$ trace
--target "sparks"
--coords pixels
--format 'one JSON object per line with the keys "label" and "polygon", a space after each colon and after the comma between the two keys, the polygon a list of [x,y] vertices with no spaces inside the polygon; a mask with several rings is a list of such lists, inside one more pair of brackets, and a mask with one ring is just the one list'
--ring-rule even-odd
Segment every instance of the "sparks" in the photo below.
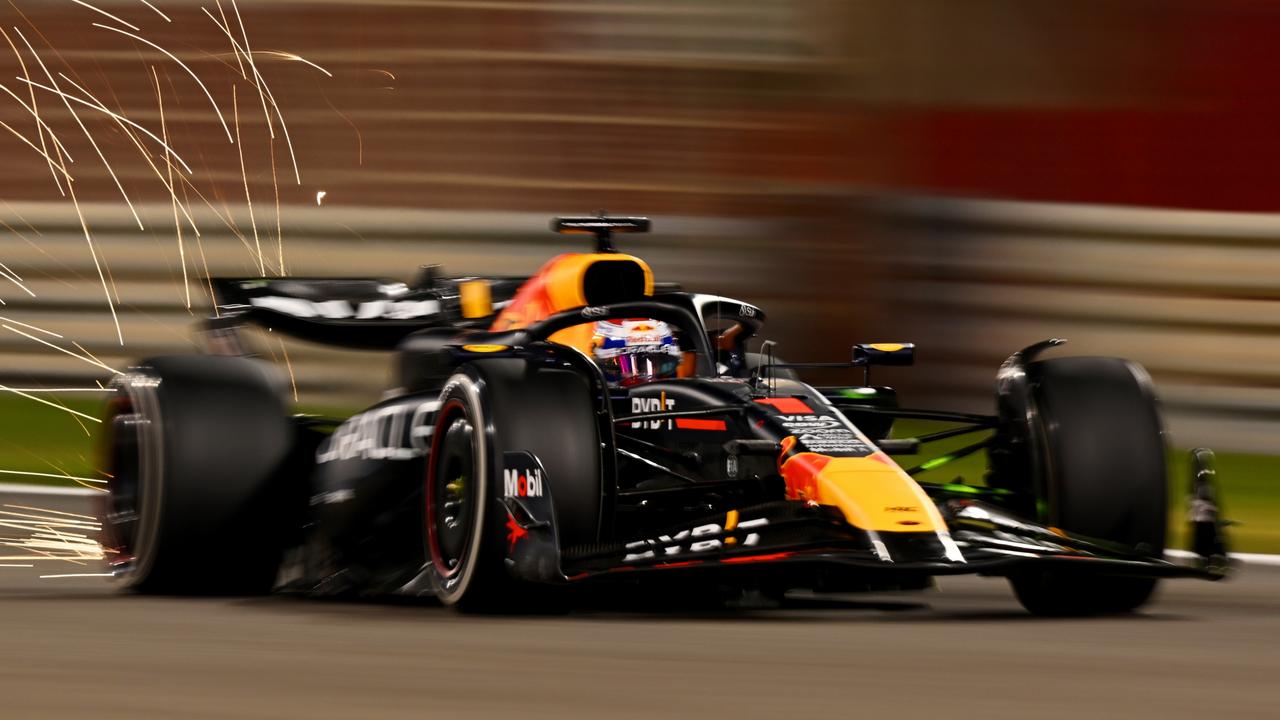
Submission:
{"label": "sparks", "polygon": [[[85,352],[87,356],[82,356],[42,339],[17,329],[7,324],[0,324],[0,328],[8,330],[88,363],[109,371],[114,374],[118,374],[122,375],[123,373],[110,367],[93,357],[88,355],[87,351],[81,350]],[[80,346],[74,342],[72,343],[78,347]]]}
{"label": "sparks", "polygon": [[171,23],[172,21],[168,15],[167,15],[147,0],[140,0],[140,2],[152,10],[168,23]]}
{"label": "sparks", "polygon": [[188,66],[166,49],[152,42],[132,33],[116,28],[93,22],[93,26],[121,34],[143,43],[159,51],[171,59],[193,79],[202,90],[212,106],[219,120],[223,127],[229,142],[235,144],[229,127],[220,109],[205,84],[193,70]]}
{"label": "sparks", "polygon": [[[140,230],[146,229],[126,191],[110,163],[70,102],[73,97],[62,92],[52,74],[34,47],[21,32],[18,28],[14,27],[15,32],[27,47],[29,51],[45,74],[53,90],[57,94],[92,147],[115,184],[138,225]],[[68,182],[68,190],[74,195]]]}
{"label": "sparks", "polygon": [[[247,48],[241,48],[239,43],[226,25],[220,23],[205,7],[201,9],[228,38],[234,48],[248,59],[253,76],[252,84],[262,93],[264,98],[269,101],[276,116],[279,120],[294,171],[296,184],[301,185],[300,172],[288,129],[282,113],[269,87],[257,69]],[[268,115],[268,127],[274,138],[274,132]]]}
{"label": "sparks", "polygon": [[106,11],[96,7],[82,0],[72,0],[73,3],[80,5],[100,14],[135,31],[141,32],[140,28]]}
{"label": "sparks", "polygon": [[0,474],[51,478],[60,479],[66,479],[88,483],[105,484],[107,480],[75,476],[64,474],[45,473],[41,472],[0,469]]}
{"label": "sparks", "polygon": [[262,250],[257,227],[255,214],[253,209],[252,198],[249,188],[247,172],[244,159],[243,145],[240,141],[240,128],[236,87],[232,85],[233,113],[237,148],[247,207],[253,235],[255,250],[258,260],[260,275],[266,276],[264,256]]}

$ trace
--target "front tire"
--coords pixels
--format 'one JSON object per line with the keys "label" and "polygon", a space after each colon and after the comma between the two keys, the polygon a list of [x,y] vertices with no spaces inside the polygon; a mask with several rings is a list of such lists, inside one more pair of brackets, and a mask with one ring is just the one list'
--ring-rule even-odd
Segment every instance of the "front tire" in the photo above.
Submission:
{"label": "front tire", "polygon": [[486,420],[478,383],[470,375],[458,374],[449,379],[442,392],[427,469],[426,502],[427,561],[441,602],[466,610],[480,610],[493,603],[501,594],[506,581],[502,573],[500,549],[485,523],[493,513],[490,440],[484,431]]}
{"label": "front tire", "polygon": [[507,572],[507,558],[510,551],[509,518],[502,496],[503,457],[507,451],[529,452],[544,465],[560,548],[598,540],[603,504],[598,431],[588,385],[581,376],[571,371],[534,367],[519,359],[500,359],[463,367],[443,385],[426,471],[426,566],[441,601],[465,612],[546,612],[564,610],[564,597],[556,586],[519,580]]}
{"label": "front tire", "polygon": [[[1029,473],[1042,522],[1085,537],[1116,543],[1139,556],[1162,558],[1165,545],[1167,515],[1166,452],[1156,398],[1148,374],[1135,363],[1115,358],[1073,357],[1034,362],[1027,366],[1033,412],[1029,436],[1036,465]],[[1058,616],[1127,613],[1144,606],[1152,597],[1158,584],[1155,578],[1095,575],[1063,570],[1042,570],[1011,577],[1011,584],[1021,604],[1033,614]]]}

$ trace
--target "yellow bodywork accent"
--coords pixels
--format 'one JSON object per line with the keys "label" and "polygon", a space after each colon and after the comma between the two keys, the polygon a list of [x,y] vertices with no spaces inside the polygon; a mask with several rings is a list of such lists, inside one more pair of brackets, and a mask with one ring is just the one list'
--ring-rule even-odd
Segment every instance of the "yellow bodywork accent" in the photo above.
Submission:
{"label": "yellow bodywork accent", "polygon": [[489,353],[506,351],[510,349],[510,346],[493,344],[470,344],[461,346],[464,351],[476,353]]}
{"label": "yellow bodywork accent", "polygon": [[[891,461],[869,457],[831,458],[812,478],[812,499],[821,504],[839,507],[849,524],[864,530],[882,532],[945,532],[947,527],[934,503],[917,483]],[[802,453],[793,460],[809,453]]]}
{"label": "yellow bodywork accent", "polygon": [[887,352],[891,353],[900,351],[904,349],[904,345],[899,343],[873,343],[868,346],[882,352]]}
{"label": "yellow bodywork accent", "polygon": [[460,301],[463,318],[475,318],[486,317],[494,312],[492,301],[490,283],[486,280],[475,280],[463,282],[459,284]]}

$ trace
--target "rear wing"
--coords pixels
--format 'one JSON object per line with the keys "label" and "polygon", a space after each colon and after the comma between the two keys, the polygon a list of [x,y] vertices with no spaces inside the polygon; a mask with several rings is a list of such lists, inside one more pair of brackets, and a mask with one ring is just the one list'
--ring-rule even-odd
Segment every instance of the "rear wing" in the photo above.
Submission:
{"label": "rear wing", "polygon": [[[439,278],[435,266],[429,266],[413,285],[394,280],[373,278],[212,278],[215,314],[206,323],[211,346],[221,341],[228,346],[215,351],[236,351],[239,346],[236,328],[250,323],[309,341],[358,349],[392,350],[410,333],[431,328],[483,329],[492,325],[500,310],[511,304],[527,277],[465,278]],[[602,214],[597,217],[565,217],[552,220],[552,229],[560,233],[594,235],[600,253],[613,253],[612,234],[649,232],[650,220],[642,217],[607,217]],[[577,282],[586,282],[599,290],[618,290],[618,280],[608,275],[593,278],[587,269]],[[652,277],[644,267],[646,294],[652,291]],[[590,300],[591,292],[583,305],[617,301],[609,294],[610,300]],[[594,259],[612,261],[626,260],[625,255]]]}
{"label": "rear wing", "polygon": [[439,279],[428,273],[416,288],[400,281],[375,278],[214,278],[215,313],[206,323],[211,333],[223,336],[243,324],[253,324],[308,341],[356,349],[391,350],[409,333],[433,327],[484,327],[491,321],[496,309],[507,302],[525,278],[473,278]]}

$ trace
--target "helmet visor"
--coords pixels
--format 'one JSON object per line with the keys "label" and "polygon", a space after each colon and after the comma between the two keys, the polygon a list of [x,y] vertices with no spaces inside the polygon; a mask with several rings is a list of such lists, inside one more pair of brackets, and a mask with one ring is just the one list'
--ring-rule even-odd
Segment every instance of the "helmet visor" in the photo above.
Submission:
{"label": "helmet visor", "polygon": [[626,386],[661,378],[675,377],[681,361],[681,357],[667,352],[645,352],[639,353],[622,354],[612,357],[598,359],[608,381]]}

